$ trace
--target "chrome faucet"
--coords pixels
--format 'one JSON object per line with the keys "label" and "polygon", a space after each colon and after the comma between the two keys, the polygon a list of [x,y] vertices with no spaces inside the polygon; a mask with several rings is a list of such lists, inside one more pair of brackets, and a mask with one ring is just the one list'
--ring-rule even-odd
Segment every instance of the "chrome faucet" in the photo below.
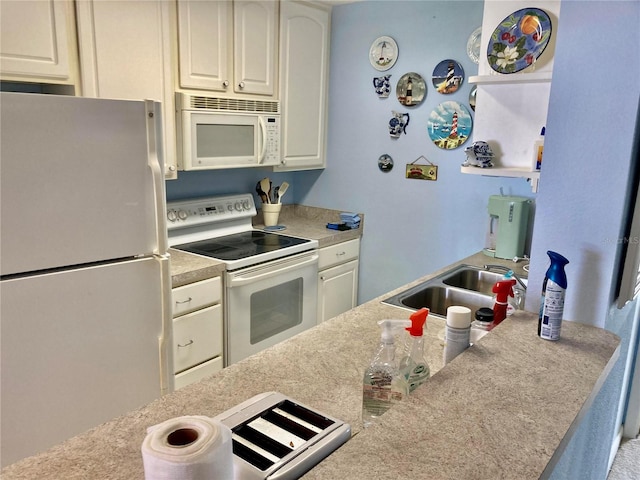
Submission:
{"label": "chrome faucet", "polygon": [[500,270],[504,272],[512,271],[512,272],[513,276],[520,285],[526,293],[527,287],[520,277],[516,274],[512,270],[512,269],[506,266],[501,265],[489,264],[485,264],[484,269],[488,271],[493,270]]}

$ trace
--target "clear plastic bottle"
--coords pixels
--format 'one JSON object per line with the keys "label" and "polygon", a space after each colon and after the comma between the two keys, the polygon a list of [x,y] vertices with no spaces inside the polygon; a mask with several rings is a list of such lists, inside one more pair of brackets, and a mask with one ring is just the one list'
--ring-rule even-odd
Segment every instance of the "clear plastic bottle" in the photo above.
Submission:
{"label": "clear plastic bottle", "polygon": [[430,376],[430,369],[424,355],[424,339],[423,334],[424,328],[429,312],[429,308],[422,308],[410,316],[411,326],[406,328],[409,334],[404,347],[404,352],[399,365],[401,373],[405,374],[408,384],[410,393],[427,380]]}
{"label": "clear plastic bottle", "polygon": [[371,425],[394,404],[403,400],[409,393],[408,384],[405,377],[400,371],[395,355],[394,329],[410,327],[412,323],[408,320],[382,320],[377,323],[382,327],[382,333],[380,343],[373,358],[364,374],[363,383],[363,406],[362,411],[364,427]]}

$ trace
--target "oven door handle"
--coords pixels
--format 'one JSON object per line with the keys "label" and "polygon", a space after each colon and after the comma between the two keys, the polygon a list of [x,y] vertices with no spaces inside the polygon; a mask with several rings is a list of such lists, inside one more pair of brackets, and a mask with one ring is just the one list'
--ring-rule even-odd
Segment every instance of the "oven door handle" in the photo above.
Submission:
{"label": "oven door handle", "polygon": [[242,286],[254,282],[275,276],[311,265],[318,262],[319,254],[314,254],[301,262],[297,262],[282,266],[281,268],[269,269],[266,271],[255,274],[241,275],[234,275],[230,280],[230,286]]}

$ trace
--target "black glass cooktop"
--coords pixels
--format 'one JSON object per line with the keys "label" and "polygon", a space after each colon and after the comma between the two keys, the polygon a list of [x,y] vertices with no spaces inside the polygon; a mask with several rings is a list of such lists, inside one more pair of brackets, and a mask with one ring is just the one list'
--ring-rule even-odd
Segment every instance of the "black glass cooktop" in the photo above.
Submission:
{"label": "black glass cooktop", "polygon": [[226,261],[231,261],[245,258],[292,246],[308,243],[309,240],[273,233],[254,230],[180,245],[172,247],[177,249]]}

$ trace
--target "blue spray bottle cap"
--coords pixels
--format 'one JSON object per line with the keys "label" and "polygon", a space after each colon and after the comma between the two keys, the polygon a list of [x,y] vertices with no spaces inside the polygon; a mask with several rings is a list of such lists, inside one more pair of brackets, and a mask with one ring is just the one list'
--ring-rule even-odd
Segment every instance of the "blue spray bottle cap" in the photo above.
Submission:
{"label": "blue spray bottle cap", "polygon": [[554,282],[563,289],[567,289],[567,279],[564,267],[570,261],[560,254],[552,251],[546,251],[551,261],[551,264],[548,269],[546,273],[547,278],[548,278]]}

